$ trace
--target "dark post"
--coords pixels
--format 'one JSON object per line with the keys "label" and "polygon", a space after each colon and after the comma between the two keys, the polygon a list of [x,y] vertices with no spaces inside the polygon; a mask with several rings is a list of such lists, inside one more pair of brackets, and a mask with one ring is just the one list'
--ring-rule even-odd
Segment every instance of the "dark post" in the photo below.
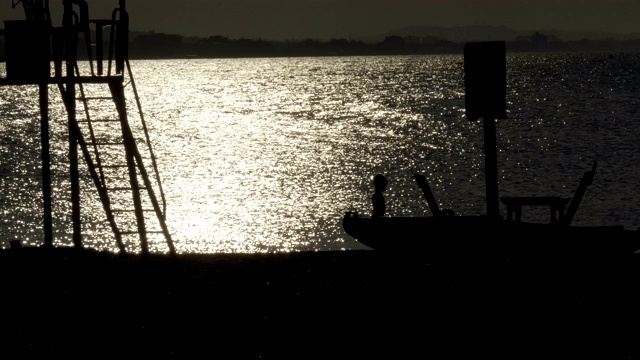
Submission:
{"label": "dark post", "polygon": [[100,21],[96,21],[96,28],[95,32],[96,36],[96,53],[97,73],[98,77],[103,75],[103,63],[102,63],[104,55],[103,54],[103,22]]}
{"label": "dark post", "polygon": [[128,55],[129,51],[128,46],[129,22],[129,17],[126,8],[126,0],[119,0],[119,8],[113,11],[119,13],[119,18],[116,27],[115,51],[116,65],[116,73],[123,73],[124,71],[125,60],[128,59]]}
{"label": "dark post", "polygon": [[76,97],[74,73],[74,69],[76,61],[76,45],[74,40],[73,25],[73,12],[71,0],[64,0],[64,11],[63,20],[65,51],[66,78],[67,78],[65,91],[67,104],[68,118],[69,148],[70,171],[73,233],[72,238],[74,247],[82,248],[80,208],[80,191],[79,180],[78,157],[78,142],[77,135],[75,131],[76,120]]}
{"label": "dark post", "polygon": [[499,205],[496,137],[496,119],[506,119],[506,43],[502,41],[492,41],[490,42],[474,42],[465,44],[464,53],[465,88],[465,103],[466,115],[469,121],[475,121],[479,118],[483,118],[486,186],[487,216],[494,217],[499,217]]}
{"label": "dark post", "polygon": [[488,216],[496,218],[499,216],[499,192],[498,181],[496,132],[495,119],[491,118],[483,118],[484,136],[485,169],[486,179],[486,189],[487,211]]}
{"label": "dark post", "polygon": [[51,177],[50,172],[49,124],[48,121],[49,114],[48,107],[48,84],[45,82],[39,84],[39,97],[41,116],[41,143],[42,171],[43,191],[44,213],[44,247],[49,248],[53,246],[52,225]]}

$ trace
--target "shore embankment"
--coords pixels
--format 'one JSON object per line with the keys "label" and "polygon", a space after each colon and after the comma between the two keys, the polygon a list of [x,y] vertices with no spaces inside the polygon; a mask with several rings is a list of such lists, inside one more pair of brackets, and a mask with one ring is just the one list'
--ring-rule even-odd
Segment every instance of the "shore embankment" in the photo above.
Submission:
{"label": "shore embankment", "polygon": [[389,255],[367,250],[255,254],[199,254],[127,256],[67,248],[44,249],[26,248],[0,251],[0,297],[3,310],[0,353],[22,357],[50,355],[71,356],[144,356],[148,358],[242,358],[265,359],[294,358],[365,358],[385,356],[396,358],[468,358],[474,356],[511,359],[530,358],[629,358],[638,355],[640,287],[640,263],[636,255],[603,261],[546,261],[430,264],[414,253]]}

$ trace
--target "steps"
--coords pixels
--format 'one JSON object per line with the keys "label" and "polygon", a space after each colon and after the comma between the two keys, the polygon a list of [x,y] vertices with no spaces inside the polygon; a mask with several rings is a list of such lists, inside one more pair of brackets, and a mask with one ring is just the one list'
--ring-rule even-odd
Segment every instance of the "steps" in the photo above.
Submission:
{"label": "steps", "polygon": [[[166,205],[154,155],[129,62],[125,61],[127,76],[106,76],[102,82],[95,78],[89,82],[77,81],[75,91],[67,91],[68,86],[60,85],[61,93],[69,113],[75,112],[75,121],[70,120],[80,152],[89,170],[119,250],[124,253],[133,252],[147,254],[151,251],[175,253],[171,236],[165,223]],[[72,93],[75,95],[73,101],[69,101]]]}
{"label": "steps", "polygon": [[[0,85],[38,85],[39,93],[42,146],[42,182],[44,205],[44,248],[53,247],[51,162],[49,143],[49,85],[57,85],[67,113],[69,146],[68,155],[71,190],[70,211],[63,216],[71,216],[73,246],[80,248],[84,247],[83,228],[92,226],[81,221],[82,200],[86,199],[92,189],[80,181],[80,159],[84,160],[120,253],[134,252],[145,255],[151,252],[175,254],[175,249],[165,221],[166,207],[163,190],[140,101],[128,58],[129,20],[125,0],[119,0],[109,19],[91,19],[87,3],[83,1],[64,1],[62,26],[53,26],[48,2],[28,1],[17,2],[22,4],[26,20],[14,21],[0,33],[9,39],[6,54],[7,76],[0,79]],[[79,67],[78,48],[81,43],[88,62]],[[106,72],[102,63],[107,60]],[[98,241],[106,242],[103,235]]]}

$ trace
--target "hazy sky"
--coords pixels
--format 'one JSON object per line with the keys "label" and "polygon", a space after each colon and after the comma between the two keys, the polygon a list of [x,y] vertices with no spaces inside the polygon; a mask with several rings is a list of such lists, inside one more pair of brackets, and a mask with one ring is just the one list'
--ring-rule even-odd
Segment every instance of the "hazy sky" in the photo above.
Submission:
{"label": "hazy sky", "polygon": [[[626,34],[640,31],[640,0],[172,0],[127,0],[127,7],[131,20],[131,30],[149,31],[198,36],[222,35],[232,38],[245,38],[273,40],[312,38],[316,39],[349,38],[386,33],[396,28],[408,26],[429,26],[494,25],[526,30],[559,29],[573,31],[600,31]],[[118,0],[88,0],[92,18],[109,18]],[[22,8],[11,9],[11,1],[5,0],[0,3],[0,20],[23,18]],[[50,0],[52,9],[61,8],[62,0]],[[61,17],[54,13],[54,19]]]}

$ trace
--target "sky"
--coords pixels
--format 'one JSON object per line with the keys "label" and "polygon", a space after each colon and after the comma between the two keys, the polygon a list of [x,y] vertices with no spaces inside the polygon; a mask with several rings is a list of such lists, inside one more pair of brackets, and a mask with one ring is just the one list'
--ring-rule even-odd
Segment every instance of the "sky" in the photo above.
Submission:
{"label": "sky", "polygon": [[[127,8],[131,21],[131,30],[205,37],[216,35],[225,36],[233,39],[242,38],[271,40],[348,38],[353,39],[364,36],[386,34],[395,29],[410,26],[433,26],[446,27],[472,25],[505,26],[512,29],[537,31],[554,29],[585,32],[608,32],[618,34],[640,33],[640,0],[172,0],[127,0]],[[90,11],[90,18],[109,19],[111,12],[118,4],[118,0],[88,0]],[[0,2],[0,21],[24,18],[21,5],[13,10],[9,0]],[[56,10],[62,9],[62,0],[50,0],[54,21],[62,17]]]}

